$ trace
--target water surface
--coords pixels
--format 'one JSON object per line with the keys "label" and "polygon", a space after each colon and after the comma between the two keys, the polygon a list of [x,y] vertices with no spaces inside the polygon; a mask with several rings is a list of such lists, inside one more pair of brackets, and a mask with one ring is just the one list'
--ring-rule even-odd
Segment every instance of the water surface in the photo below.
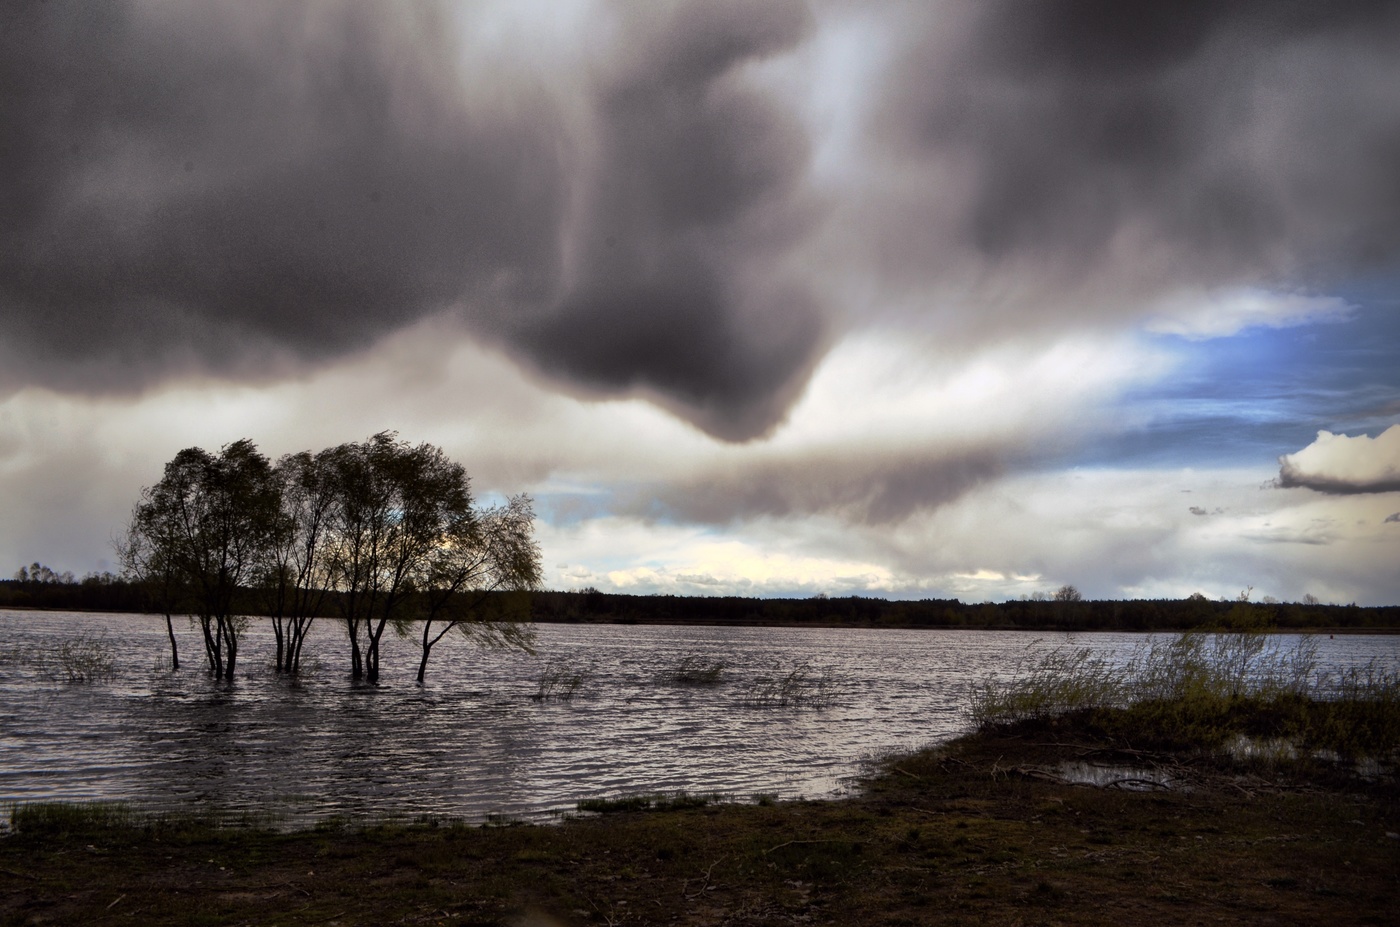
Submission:
{"label": "water surface", "polygon": [[[990,674],[1009,674],[1018,661],[1068,642],[1126,656],[1145,637],[1126,634],[1042,634],[986,631],[539,625],[538,656],[483,651],[453,636],[436,647],[425,687],[415,686],[416,640],[385,639],[381,686],[351,684],[344,633],[333,621],[317,623],[304,651],[311,668],[295,686],[271,673],[272,631],[261,621],[248,631],[237,680],[225,685],[206,678],[197,634],[179,624],[182,671],[170,673],[163,620],[153,616],[0,611],[0,706],[0,801],[122,799],[150,809],[183,808],[278,814],[303,823],[331,815],[541,816],[572,808],[580,798],[684,789],[747,799],[759,794],[818,797],[837,794],[868,758],[945,739],[964,731],[967,685]],[[37,652],[82,633],[102,634],[117,657],[118,675],[110,682],[72,684],[13,654],[18,649]],[[825,707],[756,705],[749,700],[754,682],[801,664],[833,673],[832,703]],[[1356,665],[1377,657],[1400,666],[1400,637],[1350,635],[1317,642],[1325,666]],[[552,661],[590,674],[571,701],[535,701],[542,667]],[[716,686],[683,686],[665,678],[688,655],[726,664]]]}

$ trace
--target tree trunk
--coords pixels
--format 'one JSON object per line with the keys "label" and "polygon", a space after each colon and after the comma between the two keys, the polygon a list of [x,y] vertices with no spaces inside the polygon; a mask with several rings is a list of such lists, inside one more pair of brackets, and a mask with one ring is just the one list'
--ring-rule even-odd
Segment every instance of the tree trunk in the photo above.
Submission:
{"label": "tree trunk", "polygon": [[290,671],[290,653],[289,646],[284,643],[285,636],[282,617],[275,617],[272,619],[275,636],[275,669],[278,674]]}
{"label": "tree trunk", "polygon": [[201,616],[199,620],[204,641],[209,674],[217,678],[221,675],[222,665],[221,643],[214,633],[211,623],[213,619],[207,616]]}
{"label": "tree trunk", "polygon": [[417,684],[420,686],[424,685],[426,667],[429,660],[431,645],[427,643],[425,634],[425,640],[423,645],[421,658],[417,673]]}
{"label": "tree trunk", "polygon": [[165,617],[167,627],[167,631],[170,642],[172,658],[172,671],[178,671],[179,667],[179,662],[177,644],[176,638],[173,631],[173,625],[171,615],[166,612]]}
{"label": "tree trunk", "polygon": [[225,679],[231,682],[234,678],[237,655],[237,639],[236,630],[233,623],[233,619],[229,617],[221,621],[226,646]]}

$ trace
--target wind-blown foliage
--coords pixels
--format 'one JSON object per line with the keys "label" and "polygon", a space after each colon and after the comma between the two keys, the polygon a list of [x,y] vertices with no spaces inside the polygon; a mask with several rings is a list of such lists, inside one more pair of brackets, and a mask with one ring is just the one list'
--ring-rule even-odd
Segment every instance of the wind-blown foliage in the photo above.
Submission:
{"label": "wind-blown foliage", "polygon": [[295,675],[300,671],[303,643],[316,616],[320,614],[331,585],[326,550],[330,526],[337,501],[336,487],[330,476],[328,463],[334,451],[324,451],[316,455],[305,452],[283,456],[275,468],[280,509],[269,543],[260,579],[276,640],[275,666],[279,672]]}
{"label": "wind-blown foliage", "polygon": [[[491,596],[500,591],[523,592],[536,588],[542,576],[541,553],[532,536],[533,510],[529,496],[517,495],[505,504],[478,513],[469,509],[468,515],[453,522],[444,542],[430,556],[421,579],[421,657],[416,679],[422,684],[432,647],[455,628],[484,647],[513,648],[533,652],[534,630],[516,620],[507,609],[510,604],[521,605],[520,600]],[[498,606],[495,614],[482,615],[488,601]]]}

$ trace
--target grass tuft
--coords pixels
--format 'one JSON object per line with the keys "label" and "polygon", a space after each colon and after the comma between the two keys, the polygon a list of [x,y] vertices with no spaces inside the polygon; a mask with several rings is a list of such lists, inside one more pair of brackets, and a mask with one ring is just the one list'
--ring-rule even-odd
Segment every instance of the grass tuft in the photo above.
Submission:
{"label": "grass tuft", "polygon": [[0,648],[0,666],[27,666],[37,668],[44,675],[52,679],[74,683],[109,681],[116,677],[116,662],[105,634],[93,634],[85,632],[74,638],[63,640],[51,648],[21,647]]}

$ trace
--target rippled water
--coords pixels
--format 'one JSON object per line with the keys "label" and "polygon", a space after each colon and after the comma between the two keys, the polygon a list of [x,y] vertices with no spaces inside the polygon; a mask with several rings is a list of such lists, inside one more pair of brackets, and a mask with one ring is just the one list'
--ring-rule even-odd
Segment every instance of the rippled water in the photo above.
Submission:
{"label": "rippled water", "polygon": [[[171,674],[163,620],[157,617],[0,611],[0,801],[123,799],[148,808],[196,808],[276,814],[304,822],[330,815],[451,815],[479,821],[492,814],[529,817],[572,808],[580,798],[683,789],[748,798],[759,793],[814,797],[836,793],[866,758],[951,737],[962,730],[965,686],[991,673],[1008,673],[1026,655],[1071,641],[1125,654],[1144,638],[1125,634],[1038,635],[968,631],[540,625],[537,656],[481,651],[451,636],[435,649],[426,687],[415,686],[416,641],[386,639],[381,686],[351,685],[343,631],[332,622],[317,623],[306,647],[312,670],[294,687],[270,672],[271,632],[264,622],[248,632],[238,679],[230,686],[207,679],[196,633],[177,625],[184,669]],[[117,657],[118,676],[110,682],[71,685],[15,653],[39,653],[84,632],[102,634]],[[828,707],[755,705],[746,697],[755,681],[804,662],[833,672],[833,703]],[[1350,636],[1318,642],[1322,663],[1334,666],[1380,659],[1400,664],[1400,636]],[[550,660],[591,673],[571,701],[534,701],[543,664]],[[725,662],[726,670],[714,687],[683,686],[664,679],[688,655]]]}

